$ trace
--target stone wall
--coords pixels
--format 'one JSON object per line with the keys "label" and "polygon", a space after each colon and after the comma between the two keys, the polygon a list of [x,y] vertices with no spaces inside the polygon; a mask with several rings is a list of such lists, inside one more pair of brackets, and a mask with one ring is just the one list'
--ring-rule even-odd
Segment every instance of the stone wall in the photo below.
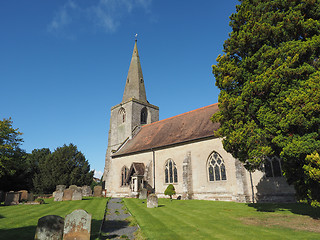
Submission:
{"label": "stone wall", "polygon": [[[156,194],[160,197],[165,197],[163,194],[168,184],[165,183],[164,169],[167,160],[171,159],[175,162],[178,172],[178,183],[173,184],[176,190],[176,197],[180,195],[185,199],[189,199],[220,200],[227,201],[248,202],[252,201],[252,190],[250,176],[249,172],[244,168],[242,163],[232,157],[232,155],[226,152],[222,145],[221,139],[210,139],[171,147],[155,151],[155,186]],[[267,179],[263,172],[257,171],[252,174],[252,185],[254,189],[254,197],[255,201],[287,201],[294,196],[294,189],[288,185],[283,177]],[[151,162],[153,166],[153,153],[150,151],[142,153],[115,158],[111,160],[112,172],[110,175],[110,183],[107,188],[107,196],[121,197],[130,196],[130,186],[121,187],[121,168],[125,165],[129,168],[133,162],[139,162],[144,163],[146,167]],[[207,164],[208,158],[213,151],[219,153],[223,159],[226,167],[226,172],[227,180],[213,181],[209,181]],[[148,184],[154,187],[153,176]]]}

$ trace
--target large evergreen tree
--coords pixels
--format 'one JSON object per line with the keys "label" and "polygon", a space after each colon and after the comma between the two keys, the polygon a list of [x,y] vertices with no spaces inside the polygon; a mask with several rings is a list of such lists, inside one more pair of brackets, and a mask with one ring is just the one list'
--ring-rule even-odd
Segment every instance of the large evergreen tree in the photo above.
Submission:
{"label": "large evergreen tree", "polygon": [[315,205],[319,204],[320,198],[320,162],[319,158],[320,148],[320,16],[320,0],[240,0],[241,4],[237,6],[236,13],[230,16],[232,31],[224,44],[224,54],[217,57],[217,64],[212,67],[216,80],[216,85],[220,88],[219,103],[220,112],[213,116],[213,120],[221,122],[221,127],[217,133],[224,137],[223,144],[225,149],[235,157],[244,162],[247,169],[252,170],[261,168],[266,157],[274,155],[280,156],[283,162],[282,167],[285,176],[289,184],[294,184],[295,188],[300,199],[305,199]]}
{"label": "large evergreen tree", "polygon": [[93,179],[93,171],[90,171],[90,166],[84,155],[79,151],[75,145],[70,144],[58,148],[52,153],[47,149],[34,150],[32,153],[37,160],[38,164],[38,171],[35,175],[33,181],[36,192],[47,193],[51,193],[55,190],[56,186],[60,184],[69,186],[70,185],[74,185],[81,186],[86,185],[90,186]]}

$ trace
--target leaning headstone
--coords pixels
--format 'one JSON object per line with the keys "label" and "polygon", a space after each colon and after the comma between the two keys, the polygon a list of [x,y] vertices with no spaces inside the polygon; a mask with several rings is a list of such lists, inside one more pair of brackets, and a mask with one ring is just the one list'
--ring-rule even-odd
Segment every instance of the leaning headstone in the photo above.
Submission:
{"label": "leaning headstone", "polygon": [[58,191],[63,192],[66,188],[66,186],[64,185],[57,185],[56,187],[56,191]]}
{"label": "leaning headstone", "polygon": [[24,201],[23,200],[27,201],[28,197],[28,191],[26,190],[20,190],[19,193],[21,193],[20,196],[20,201]]}
{"label": "leaning headstone", "polygon": [[64,223],[64,219],[62,217],[54,215],[49,215],[43,217],[38,220],[38,223],[35,235],[35,240],[61,240],[63,236]]}
{"label": "leaning headstone", "polygon": [[158,197],[154,194],[150,194],[147,199],[147,208],[154,208],[158,207]]}
{"label": "leaning headstone", "polygon": [[94,197],[101,197],[102,195],[102,186],[95,186],[94,189]]}
{"label": "leaning headstone", "polygon": [[62,201],[63,199],[64,192],[63,192],[58,191],[54,192],[54,201]]}
{"label": "leaning headstone", "polygon": [[139,199],[147,199],[147,189],[143,188],[140,192],[139,197]]}
{"label": "leaning headstone", "polygon": [[83,198],[84,197],[88,197],[92,196],[92,191],[90,186],[82,186],[81,189]]}
{"label": "leaning headstone", "polygon": [[69,214],[65,217],[64,231],[63,238],[65,240],[72,240],[76,239],[83,240],[90,240],[91,222],[91,214],[88,214],[85,210],[79,209],[78,209]]}
{"label": "leaning headstone", "polygon": [[73,191],[72,200],[82,200],[82,193],[81,188],[78,188]]}
{"label": "leaning headstone", "polygon": [[28,193],[28,196],[27,201],[29,202],[33,202],[35,200],[34,195],[33,193]]}
{"label": "leaning headstone", "polygon": [[72,197],[74,190],[70,189],[65,189],[63,193],[63,197],[62,200],[65,201],[72,200]]}
{"label": "leaning headstone", "polygon": [[21,193],[17,192],[15,192],[11,191],[11,192],[6,193],[6,196],[4,205],[8,206],[9,205],[15,205],[19,204],[20,197]]}

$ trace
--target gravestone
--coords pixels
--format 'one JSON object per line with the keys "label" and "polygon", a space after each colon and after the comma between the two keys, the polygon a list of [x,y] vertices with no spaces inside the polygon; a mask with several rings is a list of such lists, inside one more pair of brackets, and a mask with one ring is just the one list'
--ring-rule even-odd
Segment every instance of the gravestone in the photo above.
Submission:
{"label": "gravestone", "polygon": [[35,200],[34,195],[33,193],[28,193],[28,196],[27,201],[29,202],[33,202]]}
{"label": "gravestone", "polygon": [[79,209],[78,209],[69,214],[65,217],[64,231],[63,238],[65,240],[72,240],[76,239],[81,240],[90,240],[91,222],[91,214],[88,214],[85,210]]}
{"label": "gravestone", "polygon": [[0,191],[0,202],[4,202],[5,200],[5,192],[1,190]]}
{"label": "gravestone", "polygon": [[64,192],[63,192],[58,191],[54,192],[54,201],[62,201],[63,199]]}
{"label": "gravestone", "polygon": [[21,190],[19,191],[20,195],[20,201],[26,200],[27,202],[28,196],[28,191],[26,190]]}
{"label": "gravestone", "polygon": [[94,189],[94,197],[101,197],[102,195],[102,186],[95,186]]}
{"label": "gravestone", "polygon": [[81,189],[83,198],[84,197],[88,197],[92,196],[92,191],[90,186],[82,186]]}
{"label": "gravestone", "polygon": [[15,192],[11,191],[11,192],[6,193],[6,196],[4,205],[8,206],[9,205],[15,205],[19,204],[20,197],[21,193],[17,192]]}
{"label": "gravestone", "polygon": [[82,200],[82,193],[81,188],[78,188],[73,191],[72,200]]}
{"label": "gravestone", "polygon": [[35,240],[61,240],[63,236],[64,223],[64,219],[62,217],[54,215],[49,215],[43,217],[38,220],[38,223],[35,235]]}
{"label": "gravestone", "polygon": [[158,207],[158,196],[157,198],[156,194],[150,194],[147,199],[147,208],[154,208]]}
{"label": "gravestone", "polygon": [[139,199],[147,199],[147,189],[143,188],[140,192],[139,197]]}
{"label": "gravestone", "polygon": [[56,187],[56,191],[58,191],[63,192],[66,188],[66,186],[64,185],[57,185]]}
{"label": "gravestone", "polygon": [[75,190],[79,188],[75,185],[71,185],[70,184],[69,189]]}
{"label": "gravestone", "polygon": [[62,200],[65,201],[72,200],[72,197],[74,190],[70,189],[65,189],[63,193],[63,197]]}

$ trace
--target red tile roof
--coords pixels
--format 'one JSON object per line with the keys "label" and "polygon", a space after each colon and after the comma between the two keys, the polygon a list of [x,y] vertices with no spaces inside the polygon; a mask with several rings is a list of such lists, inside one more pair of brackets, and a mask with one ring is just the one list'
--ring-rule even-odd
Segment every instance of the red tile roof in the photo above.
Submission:
{"label": "red tile roof", "polygon": [[111,156],[113,157],[130,154],[143,151],[149,151],[152,149],[161,148],[167,146],[191,141],[209,137],[214,137],[214,131],[220,127],[220,123],[213,123],[210,119],[213,114],[220,110],[217,103],[188,112],[166,119],[142,126],[139,132],[120,149],[120,150]]}

